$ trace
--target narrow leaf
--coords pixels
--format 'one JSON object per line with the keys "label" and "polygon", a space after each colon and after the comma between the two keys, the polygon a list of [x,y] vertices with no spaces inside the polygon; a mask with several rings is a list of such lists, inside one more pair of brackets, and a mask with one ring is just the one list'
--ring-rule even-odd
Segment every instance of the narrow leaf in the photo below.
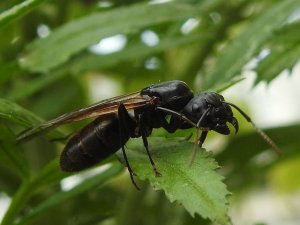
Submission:
{"label": "narrow leaf", "polygon": [[0,158],[1,166],[6,166],[10,169],[14,169],[22,179],[30,177],[29,176],[29,168],[25,159],[21,153],[20,149],[16,146],[15,142],[15,138],[14,134],[11,133],[7,127],[0,124]]}
{"label": "narrow leaf", "polygon": [[229,193],[226,189],[225,184],[221,182],[223,178],[214,171],[218,168],[217,163],[211,158],[210,154],[204,151],[204,149],[199,149],[197,156],[192,166],[189,166],[189,161],[191,157],[194,147],[193,143],[162,138],[149,138],[149,145],[151,150],[151,154],[159,172],[161,173],[161,177],[156,177],[150,163],[142,142],[140,139],[133,140],[128,146],[128,152],[129,161],[138,177],[143,180],[148,179],[155,190],[163,190],[171,202],[176,201],[184,206],[192,216],[196,213],[204,217],[222,224],[228,224],[227,209],[228,202],[226,197]]}
{"label": "narrow leaf", "polygon": [[41,90],[45,89],[45,87],[49,86],[59,80],[62,79],[68,75],[68,74],[63,71],[58,71],[60,72],[54,72],[53,74],[49,75],[45,75],[37,76],[29,82],[22,88],[18,87],[13,89],[6,97],[7,98],[14,101],[19,101],[23,99],[25,99]]}
{"label": "narrow leaf", "polygon": [[300,41],[297,47],[296,45],[294,48],[290,49],[273,49],[273,50],[270,56],[265,59],[260,63],[258,68],[256,69],[257,73],[257,78],[256,83],[257,83],[263,80],[269,82],[271,81],[278,75],[286,69],[290,71],[297,62],[299,61],[300,57]]}
{"label": "narrow leaf", "polygon": [[197,34],[185,35],[168,36],[166,35],[161,37],[160,41],[157,45],[153,46],[148,46],[140,42],[135,42],[130,44],[125,48],[121,51],[107,55],[86,54],[77,59],[71,60],[67,66],[67,70],[71,71],[76,74],[83,72],[82,71],[103,68],[111,67],[121,62],[124,62],[128,60],[135,60],[138,58],[142,58],[160,52],[173,48],[190,44],[198,42],[204,39],[206,36],[202,34],[196,33]]}
{"label": "narrow leaf", "polygon": [[105,13],[98,13],[91,15],[82,18],[66,24],[56,30],[46,38],[37,40],[31,44],[27,50],[27,52],[20,61],[22,66],[32,71],[39,72],[45,72],[65,62],[73,55],[104,38],[117,34],[126,34],[135,33],[140,29],[153,25],[167,22],[187,19],[187,18],[199,15],[201,7],[206,8],[215,2],[207,4],[203,7],[202,4],[193,4],[174,2],[163,4],[150,4],[146,3],[136,4],[132,6],[114,9]]}
{"label": "narrow leaf", "polygon": [[[13,102],[3,99],[0,98],[0,118],[2,118],[9,121],[25,127],[27,128],[31,128],[43,122],[44,121],[31,112],[25,109]],[[56,130],[48,134],[48,136],[52,138],[56,138],[61,137],[63,133],[57,129]]]}
{"label": "narrow leaf", "polygon": [[262,80],[268,81],[268,82],[275,78],[279,74],[286,69],[290,69],[297,63],[300,58],[300,20],[291,24],[285,26],[275,32],[275,37],[265,44],[265,48],[270,52],[267,56],[260,61],[256,69],[257,74],[257,78],[256,83]]}
{"label": "narrow leaf", "polygon": [[42,122],[42,120],[29,111],[14,103],[10,101],[4,99],[0,99],[0,118],[2,118],[18,124],[26,127],[30,127],[41,122]]}
{"label": "narrow leaf", "polygon": [[285,1],[278,1],[278,2],[249,25],[246,30],[245,30],[229,44],[226,47],[222,52],[223,52],[218,59],[213,70],[207,76],[206,88],[215,86],[224,82],[229,81],[233,77],[239,74],[246,63],[254,56],[265,43],[267,41],[274,35],[274,30],[278,29],[278,27],[283,25],[287,20],[292,13],[299,9],[300,3],[298,0],[287,0]]}
{"label": "narrow leaf", "polygon": [[27,0],[17,5],[8,10],[7,10],[0,14],[0,28],[3,27],[9,23],[22,16],[29,12],[37,6],[45,1],[46,0]]}
{"label": "narrow leaf", "polygon": [[36,207],[31,210],[29,214],[28,214],[17,223],[16,224],[20,225],[27,224],[35,219],[43,213],[50,209],[48,208],[54,207],[64,202],[69,199],[74,197],[94,187],[98,187],[111,177],[114,176],[122,171],[124,167],[122,165],[118,164],[114,164],[109,168],[101,173],[97,174],[94,176],[86,180],[82,183],[70,190],[65,192],[59,192],[56,194],[52,196],[45,201],[44,201]]}

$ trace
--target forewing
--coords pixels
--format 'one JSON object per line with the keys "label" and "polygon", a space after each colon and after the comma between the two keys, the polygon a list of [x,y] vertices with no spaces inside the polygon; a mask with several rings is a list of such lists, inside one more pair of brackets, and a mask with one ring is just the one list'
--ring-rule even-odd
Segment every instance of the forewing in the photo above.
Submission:
{"label": "forewing", "polygon": [[150,103],[153,98],[145,95],[141,96],[139,92],[135,92],[130,94],[111,98],[104,100],[92,105],[85,108],[80,109],[80,110],[64,114],[56,118],[41,124],[35,127],[30,129],[23,132],[17,137],[17,142],[22,141],[26,139],[29,139],[42,132],[44,132],[59,126],[69,123],[103,115],[105,115],[117,112],[119,104],[123,103],[127,110],[133,109],[137,108],[142,107]]}

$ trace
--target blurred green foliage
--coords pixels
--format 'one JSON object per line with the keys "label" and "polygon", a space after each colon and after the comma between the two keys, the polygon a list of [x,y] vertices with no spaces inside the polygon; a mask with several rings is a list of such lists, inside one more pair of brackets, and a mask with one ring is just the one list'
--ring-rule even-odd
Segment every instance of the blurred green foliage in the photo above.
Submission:
{"label": "blurred green foliage", "polygon": [[[84,180],[72,189],[66,191],[61,189],[61,180],[72,175],[60,171],[57,158],[64,145],[57,143],[52,143],[41,137],[24,144],[16,144],[15,139],[19,132],[63,113],[80,108],[90,103],[90,84],[98,80],[115,82],[120,89],[116,93],[126,93],[139,90],[147,85],[161,81],[181,79],[194,88],[195,93],[209,89],[222,90],[247,77],[241,77],[247,63],[256,58],[256,64],[250,69],[257,72],[256,84],[261,81],[270,82],[284,70],[290,71],[299,59],[300,49],[300,39],[299,0],[276,1],[272,0],[253,1],[241,0],[207,0],[171,1],[158,4],[157,1],[117,0],[105,1],[83,0],[72,1],[68,0],[1,0],[0,5],[0,190],[12,199],[1,225],[20,224],[146,224],[175,224],[198,225],[212,223],[196,214],[193,218],[184,207],[192,214],[195,206],[189,208],[186,202],[201,201],[204,210],[197,213],[223,224],[230,223],[225,219],[228,201],[221,201],[221,215],[200,197],[190,198],[183,187],[181,194],[187,194],[186,198],[177,193],[173,199],[169,191],[178,190],[179,186],[168,189],[173,179],[167,179],[165,184],[157,184],[144,158],[135,155],[133,150],[144,152],[142,146],[133,142],[129,144],[131,162],[137,169],[137,177],[150,180],[155,189],[163,189],[171,200],[177,200],[184,205],[170,203],[163,193],[153,191],[147,182],[139,181],[142,191],[136,191],[124,171],[124,167],[113,156],[100,164],[112,163],[110,168],[87,175],[85,171],[77,175]],[[239,134],[228,140],[228,144],[220,147],[220,151],[213,156],[220,165],[228,190],[236,194],[244,192],[252,187],[257,188],[270,185],[282,191],[292,192],[300,189],[300,180],[297,173],[299,166],[299,124],[282,127],[274,127],[266,131],[285,152],[279,160],[260,137],[253,131]],[[228,193],[215,169],[215,165],[211,154],[207,160],[205,154],[199,154],[199,160],[203,160],[203,167],[183,169],[186,162],[185,158],[191,148],[191,143],[158,139],[153,136],[186,137],[191,131],[179,131],[171,135],[159,129],[149,138],[156,152],[163,151],[173,145],[185,154],[169,154],[173,161],[181,160],[180,169],[186,173],[180,177],[174,172],[174,177],[187,179],[192,171],[200,176],[208,168],[210,176],[202,178],[213,182],[209,188],[214,198],[224,198]],[[89,47],[117,34],[126,42],[118,51],[107,54],[92,51]],[[46,135],[49,139],[76,131],[83,123],[69,125]],[[169,157],[165,152],[158,160],[159,164]],[[142,39],[149,34],[155,37],[153,42]],[[196,187],[206,184],[199,178]],[[198,180],[196,175],[192,180]]]}

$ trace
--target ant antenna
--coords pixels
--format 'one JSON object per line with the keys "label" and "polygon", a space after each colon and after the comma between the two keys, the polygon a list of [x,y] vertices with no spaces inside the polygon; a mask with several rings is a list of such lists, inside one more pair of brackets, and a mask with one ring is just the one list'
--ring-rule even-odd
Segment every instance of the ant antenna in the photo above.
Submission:
{"label": "ant antenna", "polygon": [[256,131],[262,138],[263,139],[270,145],[275,152],[279,155],[283,152],[282,151],[268,135],[258,127],[257,127],[248,115],[237,106],[231,103],[227,102],[223,102],[233,107],[237,110],[238,110],[241,115],[250,123],[251,123],[253,127],[254,127]]}

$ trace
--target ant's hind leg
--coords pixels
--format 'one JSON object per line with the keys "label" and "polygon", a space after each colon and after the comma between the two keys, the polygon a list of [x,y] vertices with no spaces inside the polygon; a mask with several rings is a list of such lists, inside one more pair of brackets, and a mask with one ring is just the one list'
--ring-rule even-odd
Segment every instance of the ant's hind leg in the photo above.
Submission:
{"label": "ant's hind leg", "polygon": [[160,174],[157,169],[153,159],[152,158],[150,153],[149,148],[148,142],[145,130],[145,126],[144,126],[142,117],[140,114],[139,118],[139,122],[140,132],[142,137],[143,143],[147,153],[149,159],[156,176],[157,177],[161,176],[161,172]]}
{"label": "ant's hind leg", "polygon": [[150,151],[149,153],[148,141],[146,136],[142,134],[142,138],[144,145],[145,148],[149,159],[153,169],[155,173],[156,178],[157,177],[161,176],[161,173],[159,172],[158,171],[154,162],[154,161],[151,156]]}
{"label": "ant's hind leg", "polygon": [[126,153],[124,145],[122,147],[123,158],[124,157],[127,168],[130,175],[131,180],[133,184],[137,190],[141,190],[140,189],[136,182],[135,181],[134,177],[134,173],[129,163]]}

